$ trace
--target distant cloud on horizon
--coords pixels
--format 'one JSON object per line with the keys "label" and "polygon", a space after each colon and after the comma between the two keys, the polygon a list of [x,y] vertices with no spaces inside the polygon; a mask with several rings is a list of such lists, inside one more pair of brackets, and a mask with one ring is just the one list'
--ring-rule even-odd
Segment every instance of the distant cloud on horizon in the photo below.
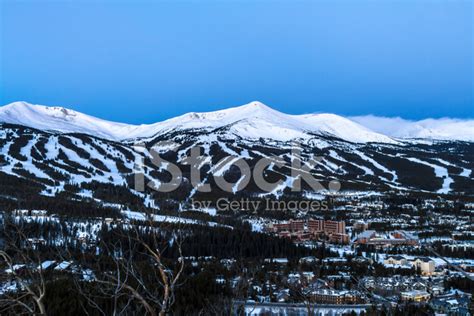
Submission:
{"label": "distant cloud on horizon", "polygon": [[360,116],[349,116],[348,118],[376,132],[384,134],[392,137],[403,138],[421,138],[444,139],[451,139],[456,136],[460,140],[472,141],[474,137],[474,119],[470,119],[450,118],[446,117],[437,119],[433,118],[428,118],[420,120],[410,120],[399,117],[389,117],[370,115],[364,115]]}

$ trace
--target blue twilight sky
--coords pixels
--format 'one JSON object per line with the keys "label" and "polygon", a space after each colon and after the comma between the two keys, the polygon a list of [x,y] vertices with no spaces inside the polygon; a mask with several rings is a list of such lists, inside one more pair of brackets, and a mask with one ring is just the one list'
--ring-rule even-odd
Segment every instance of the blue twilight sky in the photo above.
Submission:
{"label": "blue twilight sky", "polygon": [[473,51],[474,25],[472,1],[437,0],[410,0],[244,1],[155,1],[123,0],[28,1],[0,0],[0,104],[19,100],[48,105],[60,105],[107,119],[132,123],[150,123],[191,111],[208,111],[243,104],[256,99],[286,113],[330,112],[345,115],[371,114],[416,119],[428,117],[474,117],[474,84]]}

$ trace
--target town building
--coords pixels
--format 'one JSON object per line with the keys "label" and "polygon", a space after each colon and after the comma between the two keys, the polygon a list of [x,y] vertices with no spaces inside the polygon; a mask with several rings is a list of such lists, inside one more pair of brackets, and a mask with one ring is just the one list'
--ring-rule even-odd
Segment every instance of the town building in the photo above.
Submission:
{"label": "town building", "polygon": [[384,263],[385,264],[400,266],[404,266],[407,265],[407,261],[405,257],[400,255],[392,255],[394,256],[389,256],[385,258]]}
{"label": "town building", "polygon": [[320,289],[312,292],[312,297],[315,303],[328,304],[354,304],[363,302],[363,299],[358,291],[341,291],[326,289]]}
{"label": "town building", "polygon": [[412,290],[414,291],[402,292],[400,293],[400,297],[402,301],[409,302],[426,302],[430,300],[431,296],[428,292],[420,290]]}
{"label": "town building", "polygon": [[408,259],[401,255],[392,255],[384,259],[384,265],[390,265],[404,267],[404,266],[413,267],[417,270],[419,270],[423,275],[430,276],[435,273],[435,261],[428,257],[417,257],[413,259]]}
{"label": "town building", "polygon": [[374,230],[366,230],[357,236],[356,243],[361,244],[380,246],[384,247],[386,246],[401,245],[408,245],[412,246],[417,245],[419,241],[416,237],[409,233],[405,231],[398,231],[387,233],[379,233]]}
{"label": "town building", "polygon": [[363,231],[367,230],[369,226],[366,222],[359,220],[360,221],[356,221],[353,225],[353,229],[357,231]]}
{"label": "town building", "polygon": [[435,262],[431,259],[427,257],[418,257],[414,259],[409,261],[409,263],[417,269],[419,269],[423,275],[427,275],[428,276],[432,275],[435,271]]}

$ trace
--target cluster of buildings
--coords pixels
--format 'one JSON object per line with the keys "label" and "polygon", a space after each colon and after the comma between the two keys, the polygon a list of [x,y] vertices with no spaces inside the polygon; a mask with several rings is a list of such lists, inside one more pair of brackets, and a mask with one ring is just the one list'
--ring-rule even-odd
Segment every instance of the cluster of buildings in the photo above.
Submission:
{"label": "cluster of buildings", "polygon": [[436,315],[458,315],[467,316],[471,315],[470,312],[470,308],[471,296],[466,293],[451,293],[447,295],[443,295],[434,297],[429,293],[425,291],[419,290],[412,290],[414,291],[402,292],[401,295],[401,301],[405,302],[409,302],[422,303],[429,302],[429,305],[432,309]]}
{"label": "cluster of buildings", "polygon": [[435,276],[431,277],[392,275],[394,276],[378,277],[365,277],[360,280],[359,285],[364,288],[393,302],[404,302],[408,303],[412,302],[417,303],[425,303],[431,301],[433,298],[438,297],[446,293],[444,278]]}
{"label": "cluster of buildings", "polygon": [[[327,240],[332,243],[339,244],[348,244],[350,240],[348,234],[346,234],[346,226],[344,221],[340,221],[316,219],[309,219],[307,220],[290,220],[285,222],[275,223],[271,223],[266,226],[266,232],[277,234],[279,237],[288,238],[297,241],[322,240]],[[352,242],[361,245],[372,245],[378,247],[405,246],[415,246],[419,245],[419,239],[415,236],[408,232],[403,230],[398,230],[390,232],[378,232],[374,230],[367,230],[368,224],[363,221],[356,221],[353,226],[353,232],[360,232]]]}
{"label": "cluster of buildings", "polygon": [[408,232],[404,231],[397,231],[385,233],[379,233],[374,230],[366,230],[357,236],[356,244],[372,245],[382,247],[387,247],[401,245],[411,246],[415,246],[419,244],[419,239]]}
{"label": "cluster of buildings", "polygon": [[400,255],[395,255],[393,256],[389,256],[384,260],[384,264],[387,265],[402,267],[413,267],[421,272],[422,275],[430,276],[435,273],[435,261],[427,257],[417,257],[412,259],[408,259],[404,256]]}
{"label": "cluster of buildings", "polygon": [[435,298],[430,301],[430,306],[436,314],[453,315],[461,315],[466,316],[471,315],[470,310],[471,296],[465,293],[460,293],[453,291],[447,295],[443,295]]}
{"label": "cluster of buildings", "polygon": [[[273,219],[263,221],[266,232],[297,241],[310,240],[303,244],[321,246],[320,240],[332,241],[330,246],[326,244],[332,253],[325,253],[320,257],[300,257],[298,271],[313,271],[314,278],[308,278],[300,272],[300,286],[303,286],[305,295],[312,295],[307,299],[316,304],[360,305],[365,302],[387,306],[386,304],[425,308],[429,306],[435,313],[451,315],[469,315],[471,299],[467,274],[474,275],[474,263],[472,259],[474,229],[472,225],[474,202],[469,210],[466,205],[455,204],[441,198],[431,200],[421,199],[414,204],[412,197],[407,197],[407,203],[403,203],[403,195],[394,200],[373,196],[347,196],[332,197],[334,215],[324,213],[320,216],[337,216],[337,220],[328,221],[313,219],[304,219],[307,213],[297,214],[298,218],[272,225],[267,223]],[[278,273],[282,280],[272,293],[287,293],[288,297],[278,297],[277,302],[294,302],[290,288],[298,282],[288,282],[294,279],[296,272],[292,271],[287,275],[288,265],[280,265]],[[425,246],[435,250],[439,255],[426,258]],[[334,245],[339,242],[352,244],[350,245]],[[449,263],[437,258],[444,256]],[[277,269],[276,265],[272,265],[270,269]],[[347,241],[347,233],[351,238]]]}
{"label": "cluster of buildings", "polygon": [[315,219],[310,219],[308,220],[291,220],[287,222],[272,224],[267,225],[267,231],[278,234],[281,237],[289,238],[297,241],[318,240],[328,238],[330,242],[334,243],[345,244],[349,243],[349,237],[346,233],[345,221],[338,221]]}

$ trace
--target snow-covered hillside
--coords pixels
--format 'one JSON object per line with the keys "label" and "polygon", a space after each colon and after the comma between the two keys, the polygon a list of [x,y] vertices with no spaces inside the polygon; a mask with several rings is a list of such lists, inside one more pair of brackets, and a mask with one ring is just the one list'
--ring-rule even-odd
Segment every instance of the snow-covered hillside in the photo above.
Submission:
{"label": "snow-covered hillside", "polygon": [[428,139],[461,140],[474,141],[474,121],[438,120],[426,120],[418,122],[411,122],[403,120],[403,124],[399,124],[399,129],[395,128],[398,119],[392,119],[372,117],[356,117],[349,119],[333,114],[315,114],[291,115],[279,112],[259,102],[255,101],[245,105],[212,112],[198,113],[189,113],[154,124],[133,125],[107,121],[61,107],[51,107],[31,104],[24,102],[15,102],[0,108],[0,122],[22,125],[46,131],[55,131],[69,133],[83,133],[111,140],[121,141],[158,136],[174,131],[181,131],[199,129],[209,131],[225,128],[225,133],[220,135],[232,139],[236,138],[253,139],[265,138],[280,141],[287,141],[295,139],[310,139],[315,135],[333,136],[343,140],[356,143],[368,143],[372,142],[393,144],[398,143],[401,139],[424,138]]}
{"label": "snow-covered hillside", "polygon": [[[384,143],[383,137],[343,118],[326,114],[322,115],[291,116],[277,112],[260,104],[253,104],[219,112],[190,114],[145,128],[111,124],[81,114],[51,107],[35,113],[36,108],[26,107],[28,116],[13,116],[11,111],[6,112],[11,123],[24,123],[26,119],[44,130],[34,130],[28,127],[3,124],[0,130],[0,188],[3,194],[14,200],[23,194],[25,198],[36,195],[49,196],[68,194],[81,199],[89,199],[97,192],[95,198],[101,198],[115,192],[146,205],[151,203],[150,196],[134,191],[137,162],[143,161],[145,165],[140,171],[147,183],[152,183],[156,187],[168,181],[167,163],[156,163],[150,150],[136,151],[134,143],[105,140],[110,132],[142,130],[147,133],[159,133],[160,137],[150,137],[145,144],[156,149],[169,161],[179,166],[180,170],[189,170],[189,161],[186,157],[194,147],[199,146],[203,150],[204,159],[195,164],[204,173],[197,187],[210,184],[213,197],[228,196],[230,191],[225,192],[216,185],[215,178],[225,175],[227,180],[239,184],[245,178],[233,164],[240,159],[248,163],[252,171],[262,157],[274,157],[285,163],[281,166],[270,164],[264,175],[273,183],[278,183],[272,190],[263,191],[251,180],[244,194],[264,196],[269,194],[281,197],[293,187],[299,172],[310,173],[328,189],[333,181],[339,182],[343,191],[366,191],[411,190],[444,194],[454,193],[473,194],[474,182],[472,175],[474,168],[473,143],[457,142],[430,142]],[[198,197],[204,193],[198,192],[184,173],[180,189],[172,192],[176,201],[183,201]],[[45,131],[60,127],[65,132],[88,132],[92,134],[103,126],[110,127],[101,139],[92,135],[53,133]],[[332,135],[350,137],[352,141],[372,139],[379,143],[360,143],[344,141]],[[295,143],[286,139],[308,138],[300,144],[300,151],[294,153]],[[173,148],[163,145],[163,140],[169,140],[177,144]],[[38,121],[39,116],[56,123],[49,128],[47,121]],[[293,167],[292,162],[300,160],[304,168]],[[305,185],[302,190],[312,194],[315,189]],[[18,182],[30,191],[17,190]],[[238,186],[232,186],[232,195],[238,192]],[[260,136],[273,139],[262,142]],[[311,128],[314,135],[306,131]],[[272,124],[273,120],[282,124]]]}

